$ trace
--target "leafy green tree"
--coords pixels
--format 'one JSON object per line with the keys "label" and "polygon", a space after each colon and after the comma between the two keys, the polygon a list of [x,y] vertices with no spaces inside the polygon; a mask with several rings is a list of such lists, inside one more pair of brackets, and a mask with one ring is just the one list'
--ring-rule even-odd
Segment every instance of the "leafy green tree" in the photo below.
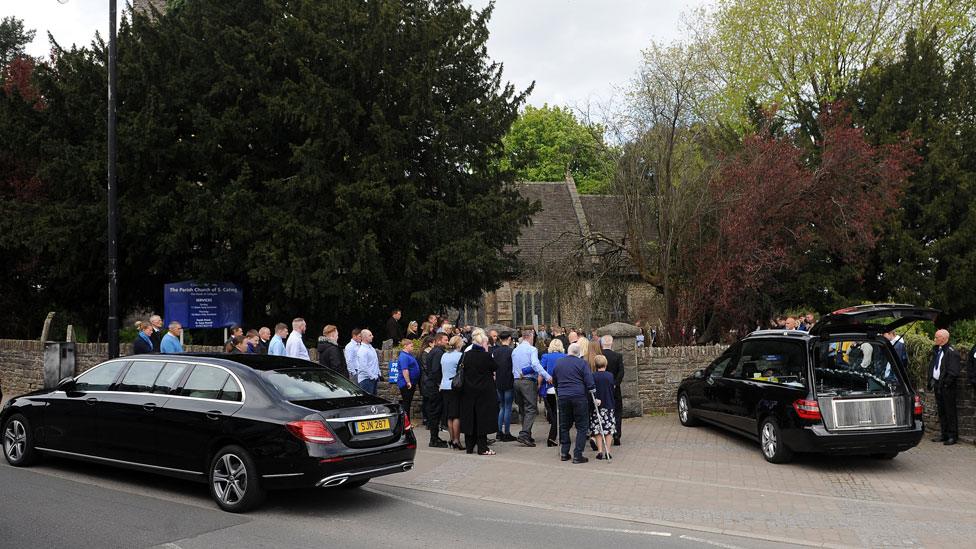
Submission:
{"label": "leafy green tree", "polygon": [[0,19],[0,67],[5,67],[16,57],[24,55],[24,47],[34,39],[36,31],[32,29],[25,29],[23,21],[11,16],[7,16]]}
{"label": "leafy green tree", "polygon": [[959,0],[821,0],[814,2],[798,2],[791,0],[721,0],[715,10],[697,21],[702,47],[710,52],[715,74],[713,79],[721,85],[721,100],[726,113],[737,116],[749,98],[757,98],[762,104],[779,104],[790,122],[800,126],[811,142],[821,137],[816,117],[821,107],[841,97],[849,87],[855,85],[861,72],[875,62],[893,62],[906,32],[913,28],[934,32],[938,49],[944,53],[957,51],[973,33],[976,16],[976,4]]}
{"label": "leafy green tree", "polygon": [[[106,278],[104,274],[105,240],[104,165],[105,151],[105,73],[98,55],[90,49],[62,50],[48,62],[34,66],[32,59],[18,58],[10,64],[20,66],[17,79],[7,80],[0,95],[0,234],[0,253],[4,257],[0,287],[0,308],[9,312],[0,319],[0,332],[9,337],[37,337],[47,311],[57,311],[56,321],[90,327],[93,338],[104,332]],[[44,102],[35,100],[39,93]]]}
{"label": "leafy green tree", "polygon": [[580,191],[584,193],[599,193],[607,190],[615,168],[615,153],[604,141],[604,129],[600,124],[582,124],[570,109],[545,105],[541,108],[527,106],[503,140],[505,152],[502,162],[502,168],[513,170],[520,181],[560,181],[564,179],[567,171],[571,173]]}
{"label": "leafy green tree", "polygon": [[[500,168],[501,142],[526,96],[501,80],[501,68],[484,53],[491,7],[477,13],[459,1],[250,1],[175,3],[156,20],[137,14],[119,32],[120,71],[119,142],[121,296],[124,309],[139,305],[161,309],[163,283],[183,279],[237,281],[245,290],[245,322],[257,324],[304,315],[313,326],[329,321],[348,327],[382,319],[392,306],[413,310],[472,301],[496,285],[514,264],[505,251],[534,210],[509,183],[513,176]],[[97,327],[104,286],[104,160],[104,49],[97,43],[95,49],[57,54],[55,64],[75,63],[74,71],[42,69],[51,78],[37,78],[49,107],[43,113],[16,111],[26,119],[18,133],[14,117],[0,121],[4,140],[33,137],[43,146],[24,170],[45,186],[47,203],[25,211],[20,197],[4,196],[7,227],[35,227],[51,254],[34,254],[36,263],[24,267],[26,283],[51,304],[54,290],[75,279],[91,288],[65,307],[94,308]],[[52,215],[47,207],[59,200],[77,210]],[[48,174],[51,165],[75,169],[75,173]],[[46,114],[75,110],[65,121]],[[57,265],[67,252],[79,260]]]}
{"label": "leafy green tree", "polygon": [[859,117],[872,139],[880,143],[893,143],[906,132],[917,140],[917,152],[922,157],[894,219],[886,228],[885,244],[876,254],[872,275],[878,282],[873,297],[930,304],[945,311],[944,322],[976,315],[976,296],[972,291],[972,273],[976,266],[976,210],[972,207],[976,200],[976,108],[976,67],[973,44],[961,49],[950,64],[940,52],[938,37],[930,33],[921,37],[912,32],[906,39],[903,54],[896,62],[872,67],[851,94],[851,102],[858,107]]}

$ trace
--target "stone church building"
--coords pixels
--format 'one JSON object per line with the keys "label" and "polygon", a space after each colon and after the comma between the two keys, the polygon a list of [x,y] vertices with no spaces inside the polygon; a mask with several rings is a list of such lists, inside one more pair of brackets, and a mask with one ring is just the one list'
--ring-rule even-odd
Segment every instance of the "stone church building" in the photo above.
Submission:
{"label": "stone church building", "polygon": [[532,326],[535,317],[541,325],[557,325],[581,328],[591,328],[618,321],[658,324],[663,314],[663,301],[656,290],[638,277],[636,271],[623,255],[611,253],[610,247],[599,243],[603,237],[618,243],[626,242],[627,230],[622,201],[618,196],[579,194],[571,176],[564,182],[522,182],[517,185],[523,197],[540,203],[541,208],[532,218],[530,226],[522,228],[517,245],[508,251],[516,253],[520,267],[495,291],[484,294],[477,305],[464,307],[456,312],[460,323],[483,326],[496,323],[515,327]]}

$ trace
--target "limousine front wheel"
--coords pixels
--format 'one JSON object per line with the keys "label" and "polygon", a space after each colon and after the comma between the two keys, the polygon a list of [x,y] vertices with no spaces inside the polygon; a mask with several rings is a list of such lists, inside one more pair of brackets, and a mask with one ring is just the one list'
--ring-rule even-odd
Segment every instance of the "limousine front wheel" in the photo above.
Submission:
{"label": "limousine front wheel", "polygon": [[209,472],[211,494],[219,507],[225,511],[239,513],[253,508],[263,501],[265,493],[259,483],[259,477],[253,460],[246,450],[238,446],[228,446],[221,449],[212,460]]}
{"label": "limousine front wheel", "polygon": [[793,452],[784,444],[781,430],[775,419],[771,417],[768,417],[763,420],[760,430],[760,442],[763,455],[766,460],[772,463],[786,463],[792,459]]}
{"label": "limousine front wheel", "polygon": [[3,428],[3,447],[4,455],[9,464],[15,466],[28,466],[36,460],[37,456],[33,446],[33,437],[28,419],[20,414],[14,414],[6,421]]}

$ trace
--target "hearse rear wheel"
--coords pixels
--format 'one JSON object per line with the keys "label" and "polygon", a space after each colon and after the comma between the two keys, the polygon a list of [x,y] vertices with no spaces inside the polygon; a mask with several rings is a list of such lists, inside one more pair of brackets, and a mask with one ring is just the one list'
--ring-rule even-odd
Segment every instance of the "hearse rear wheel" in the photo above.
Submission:
{"label": "hearse rear wheel", "polygon": [[763,420],[760,430],[760,441],[762,453],[765,459],[770,462],[779,464],[789,462],[793,456],[793,452],[784,443],[781,430],[775,419],[771,417],[768,417]]}

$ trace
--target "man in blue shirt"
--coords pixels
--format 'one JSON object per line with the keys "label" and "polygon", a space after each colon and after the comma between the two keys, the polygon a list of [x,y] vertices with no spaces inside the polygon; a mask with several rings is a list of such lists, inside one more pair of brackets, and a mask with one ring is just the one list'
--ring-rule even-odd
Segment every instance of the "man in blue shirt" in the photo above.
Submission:
{"label": "man in blue shirt", "polygon": [[[588,393],[595,393],[596,387],[593,376],[586,361],[580,358],[580,344],[574,343],[569,346],[568,356],[558,359],[553,370],[553,378],[557,393],[560,427],[560,455],[562,461],[569,461],[570,436],[569,428],[575,423],[577,434],[572,460],[573,464],[584,463],[589,460],[582,455],[588,437],[589,423],[589,412]],[[598,399],[595,404],[601,404]]]}
{"label": "man in blue shirt", "polygon": [[531,329],[522,331],[522,339],[512,353],[512,371],[514,379],[514,390],[522,422],[521,428],[517,441],[523,445],[531,447],[536,446],[532,437],[532,427],[538,412],[537,406],[538,390],[538,377],[541,376],[550,382],[552,378],[542,367],[538,357],[538,352],[533,343],[534,333]]}
{"label": "man in blue shirt", "polygon": [[362,389],[370,394],[375,395],[377,390],[377,384],[380,374],[377,351],[372,346],[373,335],[370,330],[365,329],[360,332],[361,343],[356,352],[357,377],[358,384]]}
{"label": "man in blue shirt", "polygon": [[271,338],[268,349],[268,355],[279,356],[285,356],[286,352],[286,347],[284,341],[288,334],[287,326],[283,323],[278,323],[275,328],[276,334]]}
{"label": "man in blue shirt", "polygon": [[182,331],[182,325],[177,321],[171,321],[168,327],[169,332],[162,337],[160,345],[160,352],[165,354],[182,353],[183,349],[179,336]]}

